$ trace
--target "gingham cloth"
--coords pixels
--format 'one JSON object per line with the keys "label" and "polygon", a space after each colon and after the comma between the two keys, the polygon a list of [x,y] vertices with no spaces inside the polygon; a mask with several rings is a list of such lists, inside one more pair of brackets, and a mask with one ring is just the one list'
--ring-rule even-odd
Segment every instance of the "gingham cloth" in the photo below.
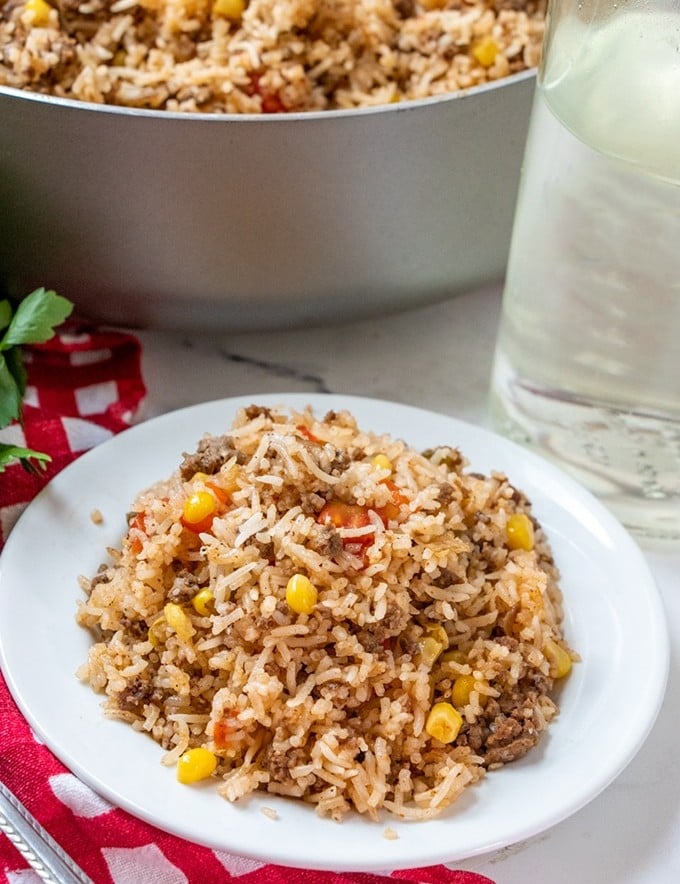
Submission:
{"label": "gingham cloth", "polygon": [[71,323],[47,343],[25,348],[24,354],[27,377],[23,426],[17,423],[0,431],[0,441],[48,453],[52,459],[45,472],[35,475],[26,471],[18,462],[10,465],[0,475],[0,550],[12,527],[25,507],[49,480],[79,455],[130,426],[146,394],[141,372],[141,352],[137,337],[118,331],[95,330]]}
{"label": "gingham cloth", "polygon": [[[0,779],[13,791],[34,816],[97,884],[218,884],[235,880],[242,884],[282,884],[289,881],[304,884],[370,884],[401,881],[422,884],[493,884],[489,879],[475,873],[438,866],[382,874],[323,872],[285,868],[198,846],[150,826],[105,801],[69,772],[32,733],[0,676]],[[0,474],[0,550],[17,517],[47,481],[80,454],[129,426],[138,416],[146,392],[141,371],[141,354],[138,340],[128,333],[90,329],[71,324],[50,342],[26,350],[28,382],[23,426],[15,425],[0,432],[0,440],[50,453],[52,460],[44,474],[34,476],[15,463]],[[40,879],[5,836],[0,834],[0,880],[13,884],[39,884]]]}

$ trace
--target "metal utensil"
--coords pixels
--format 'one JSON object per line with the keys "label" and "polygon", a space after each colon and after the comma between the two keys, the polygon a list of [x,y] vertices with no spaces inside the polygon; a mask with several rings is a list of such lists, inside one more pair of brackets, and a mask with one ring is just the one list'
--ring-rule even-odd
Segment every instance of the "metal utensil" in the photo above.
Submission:
{"label": "metal utensil", "polygon": [[85,873],[32,815],[4,783],[0,782],[0,831],[6,835],[42,880],[50,884],[93,884],[92,880]]}

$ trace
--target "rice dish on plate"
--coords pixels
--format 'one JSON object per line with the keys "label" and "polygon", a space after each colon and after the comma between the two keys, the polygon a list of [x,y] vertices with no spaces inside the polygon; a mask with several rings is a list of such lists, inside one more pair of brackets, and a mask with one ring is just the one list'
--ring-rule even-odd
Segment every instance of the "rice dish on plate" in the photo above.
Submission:
{"label": "rice dish on plate", "polygon": [[544,29],[546,0],[271,0],[0,0],[0,85],[66,98],[129,107],[185,112],[271,113],[364,107],[455,93],[537,66]]}
{"label": "rice dish on plate", "polygon": [[447,443],[426,452],[415,451],[400,439],[363,431],[348,411],[315,413],[254,405],[240,410],[225,436],[204,436],[171,477],[142,492],[130,507],[127,532],[96,575],[81,580],[87,598],[78,604],[77,621],[96,636],[78,677],[105,696],[105,715],[125,721],[163,746],[162,759],[184,784],[210,780],[228,801],[260,791],[313,803],[320,814],[339,819],[352,810],[376,819],[382,808],[406,819],[427,819],[440,813],[487,772],[524,756],[536,745],[558,712],[552,690],[577,658],[562,634],[562,598],[549,543],[524,494],[501,473],[469,473],[463,453]]}

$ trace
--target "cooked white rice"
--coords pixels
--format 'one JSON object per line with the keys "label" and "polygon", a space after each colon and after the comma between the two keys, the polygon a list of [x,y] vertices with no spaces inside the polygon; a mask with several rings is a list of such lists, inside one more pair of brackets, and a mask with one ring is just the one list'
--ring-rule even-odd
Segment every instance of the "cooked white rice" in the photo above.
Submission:
{"label": "cooked white rice", "polygon": [[[447,445],[421,454],[399,440],[362,431],[348,412],[317,416],[253,406],[240,412],[226,436],[206,436],[169,479],[141,493],[131,506],[128,531],[96,576],[82,582],[88,598],[78,606],[77,621],[94,632],[95,640],[78,676],[105,695],[106,714],[125,721],[160,744],[167,765],[199,746],[215,756],[215,787],[231,802],[257,791],[310,801],[320,813],[338,819],[351,809],[375,818],[383,808],[405,818],[424,819],[438,814],[489,770],[522,756],[536,744],[558,710],[551,695],[560,660],[575,658],[561,635],[561,596],[548,543],[526,497],[501,474],[481,475],[468,472],[461,452]],[[308,613],[295,613],[286,590],[290,577],[306,576],[318,592]],[[460,723],[453,741],[432,727],[431,709],[440,702]],[[188,498],[199,491],[215,511],[202,525],[185,507]]]}
{"label": "cooked white rice", "polygon": [[545,0],[263,0],[0,0],[0,85],[85,101],[132,107],[194,112],[271,113],[361,107],[454,93],[537,66],[544,29]]}

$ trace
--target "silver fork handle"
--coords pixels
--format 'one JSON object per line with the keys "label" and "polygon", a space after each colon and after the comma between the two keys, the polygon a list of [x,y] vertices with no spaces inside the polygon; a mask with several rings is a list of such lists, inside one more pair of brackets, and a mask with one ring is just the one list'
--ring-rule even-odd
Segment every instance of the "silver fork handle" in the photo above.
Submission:
{"label": "silver fork handle", "polygon": [[42,880],[48,884],[94,884],[86,874],[51,836],[11,791],[0,780],[0,830],[4,833]]}

